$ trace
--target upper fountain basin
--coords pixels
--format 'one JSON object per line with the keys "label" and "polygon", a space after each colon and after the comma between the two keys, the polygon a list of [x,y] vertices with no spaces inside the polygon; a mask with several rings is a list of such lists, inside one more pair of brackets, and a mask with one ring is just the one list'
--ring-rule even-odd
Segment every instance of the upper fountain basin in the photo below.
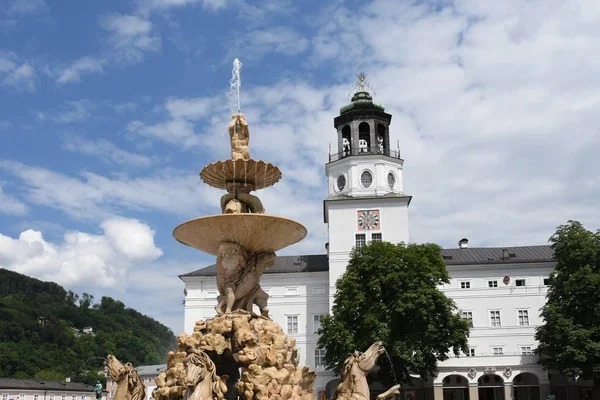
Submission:
{"label": "upper fountain basin", "polygon": [[207,253],[217,255],[220,242],[233,242],[252,252],[275,252],[300,241],[306,236],[307,232],[306,228],[298,222],[285,218],[263,214],[238,213],[240,214],[221,214],[198,218],[183,223],[174,229],[173,235],[179,242]]}
{"label": "upper fountain basin", "polygon": [[204,183],[219,189],[228,189],[232,183],[246,188],[245,192],[262,189],[271,186],[279,181],[282,175],[279,169],[270,163],[266,163],[262,161],[258,161],[251,159],[246,161],[241,159],[235,161],[228,159],[229,160],[215,162],[204,167],[200,174],[200,176]]}

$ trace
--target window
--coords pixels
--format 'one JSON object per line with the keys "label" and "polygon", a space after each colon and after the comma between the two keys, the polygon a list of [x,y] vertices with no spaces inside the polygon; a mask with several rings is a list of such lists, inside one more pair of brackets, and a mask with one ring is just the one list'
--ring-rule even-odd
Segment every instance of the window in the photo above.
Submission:
{"label": "window", "polygon": [[462,314],[463,318],[466,318],[469,322],[470,326],[473,327],[473,315],[471,311],[464,312],[463,310]]}
{"label": "window", "polygon": [[53,394],[49,394],[47,398],[49,399],[47,400],[54,400],[54,395]]}
{"label": "window", "polygon": [[366,245],[366,235],[364,234],[356,234],[356,248],[360,248]]}
{"label": "window", "polygon": [[475,355],[475,348],[469,348],[466,354],[467,357],[474,357]]}
{"label": "window", "polygon": [[66,400],[66,395],[62,395],[61,398],[61,400]]}
{"label": "window", "polygon": [[362,172],[360,179],[361,180],[361,184],[364,188],[368,188],[372,185],[373,177],[370,171],[365,170],[365,171]]}
{"label": "window", "polygon": [[325,287],[313,287],[313,294],[317,295],[324,294],[325,294]]}
{"label": "window", "polygon": [[217,291],[215,290],[207,290],[206,295],[208,297],[213,297],[217,295]]}
{"label": "window", "polygon": [[524,355],[532,355],[533,353],[531,346],[521,346],[521,354]]}
{"label": "window", "polygon": [[34,394],[33,396],[33,400],[38,400],[39,399],[39,395],[38,394]]}
{"label": "window", "polygon": [[325,362],[325,351],[326,350],[317,348],[316,350],[315,348],[315,367],[323,367],[326,365]]}
{"label": "window", "polygon": [[375,242],[381,242],[382,240],[382,233],[372,233],[371,238],[372,241]]}
{"label": "window", "polygon": [[526,286],[526,280],[524,279],[518,279],[516,280],[515,281],[515,285],[518,286]]}
{"label": "window", "polygon": [[76,395],[72,395],[72,400],[77,400],[77,396]]}
{"label": "window", "polygon": [[25,394],[19,394],[19,400],[25,400]]}
{"label": "window", "polygon": [[286,316],[287,324],[287,333],[290,334],[297,334],[298,332],[298,315],[288,315]]}
{"label": "window", "polygon": [[296,287],[287,287],[286,290],[286,295],[297,295],[298,293],[298,288]]}
{"label": "window", "polygon": [[317,333],[318,329],[322,328],[321,327],[321,322],[324,315],[314,315],[313,318],[313,332],[316,333]]}
{"label": "window", "polygon": [[466,281],[462,281],[464,282],[460,282],[460,285],[461,289],[469,289],[470,287],[470,282]]}
{"label": "window", "polygon": [[393,172],[389,172],[387,177],[388,183],[388,187],[389,185],[390,189],[394,189],[395,181],[396,183],[396,178]]}
{"label": "window", "polygon": [[529,326],[529,321],[528,310],[518,310],[518,321],[520,326]]}
{"label": "window", "polygon": [[543,284],[544,286],[548,286],[550,283],[550,278],[543,278]]}
{"label": "window", "polygon": [[488,281],[488,287],[490,288],[494,288],[498,287],[498,281],[496,280],[492,280]]}
{"label": "window", "polygon": [[500,311],[498,310],[492,310],[494,311],[490,311],[490,325],[493,327],[499,327],[501,326],[501,322]]}
{"label": "window", "polygon": [[8,394],[2,394],[2,400],[8,400]]}
{"label": "window", "polygon": [[337,186],[337,190],[341,192],[345,187],[346,185],[346,177],[342,174],[337,177],[336,186]]}
{"label": "window", "polygon": [[494,356],[500,356],[504,354],[503,351],[503,347],[493,347],[492,350]]}

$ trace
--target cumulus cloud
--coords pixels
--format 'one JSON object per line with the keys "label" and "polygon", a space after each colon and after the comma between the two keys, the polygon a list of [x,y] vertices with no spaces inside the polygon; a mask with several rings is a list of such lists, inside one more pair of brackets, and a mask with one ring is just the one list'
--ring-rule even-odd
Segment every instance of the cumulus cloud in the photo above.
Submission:
{"label": "cumulus cloud", "polygon": [[115,13],[104,16],[101,20],[101,25],[110,35],[109,41],[115,54],[115,58],[119,61],[124,62],[137,62],[141,61],[146,53],[158,51],[161,47],[161,39],[159,34],[153,32],[153,24],[148,20],[136,15],[122,14]]}
{"label": "cumulus cloud", "polygon": [[155,260],[162,255],[162,251],[154,245],[154,231],[146,224],[134,219],[110,219],[101,224],[103,234],[94,234],[76,231],[66,233],[61,243],[52,243],[45,240],[41,232],[29,229],[22,232],[17,239],[0,234],[0,267],[12,270],[42,279],[51,280],[63,285],[77,285],[88,282],[105,287],[117,285],[119,281],[127,272],[135,262]]}
{"label": "cumulus cloud", "polygon": [[36,14],[47,12],[49,9],[48,5],[42,0],[14,0],[7,3],[9,3],[7,11],[7,14],[13,16],[19,15]]}

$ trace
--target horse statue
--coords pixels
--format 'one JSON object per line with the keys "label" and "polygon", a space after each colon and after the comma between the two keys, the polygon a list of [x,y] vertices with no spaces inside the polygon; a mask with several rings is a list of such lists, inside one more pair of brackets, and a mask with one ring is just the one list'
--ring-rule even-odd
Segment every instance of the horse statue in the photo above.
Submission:
{"label": "horse statue", "polygon": [[112,399],[115,400],[145,400],[145,386],[141,377],[131,363],[121,364],[114,355],[108,355],[106,361],[107,368],[112,380],[118,384]]}
{"label": "horse statue", "polygon": [[225,375],[221,377],[217,376],[216,371],[216,366],[206,353],[200,350],[194,350],[185,357],[186,373],[184,381],[188,389],[186,400],[223,400],[227,389],[226,381],[228,377]]}
{"label": "horse statue", "polygon": [[[366,376],[374,367],[380,355],[384,353],[385,349],[381,342],[377,342],[372,345],[363,353],[356,351],[345,360],[344,367],[341,376],[340,383],[337,388],[332,400],[370,400],[370,392]],[[377,400],[384,400],[399,394],[400,385],[398,384],[377,396]]]}

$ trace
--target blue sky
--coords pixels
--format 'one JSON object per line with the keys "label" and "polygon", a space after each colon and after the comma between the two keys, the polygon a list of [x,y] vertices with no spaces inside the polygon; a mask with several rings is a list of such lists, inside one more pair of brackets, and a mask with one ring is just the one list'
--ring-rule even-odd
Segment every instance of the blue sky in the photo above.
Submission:
{"label": "blue sky", "polygon": [[405,164],[405,191],[413,196],[410,212],[411,241],[453,246],[464,236],[475,246],[543,245],[559,224],[575,218],[592,230],[600,226],[596,203],[598,188],[599,65],[600,6],[594,1],[445,1],[441,2],[357,1],[132,0],[95,2],[35,0],[1,0],[0,11],[0,266],[59,283],[74,290],[115,297],[171,326],[176,333],[182,329],[182,284],[176,275],[211,264],[213,258],[178,244],[170,235],[174,227],[187,219],[218,212],[219,191],[201,184],[198,173],[205,164],[229,157],[226,127],[230,112],[226,96],[233,58],[242,59],[242,108],[250,124],[252,157],[276,163],[283,171],[283,181],[260,194],[268,212],[296,219],[309,228],[308,238],[283,253],[323,253],[327,230],[322,221],[322,201],[327,192],[324,170],[329,142],[336,142],[333,119],[348,100],[357,72],[366,71],[377,97],[392,115],[392,142],[399,141]]}

